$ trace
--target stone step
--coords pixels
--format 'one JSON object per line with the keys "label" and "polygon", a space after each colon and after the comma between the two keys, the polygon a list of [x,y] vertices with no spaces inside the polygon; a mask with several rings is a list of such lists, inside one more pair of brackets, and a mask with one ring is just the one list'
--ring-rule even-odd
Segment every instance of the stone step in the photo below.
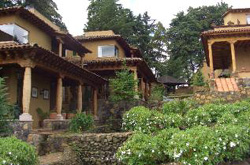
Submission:
{"label": "stone step", "polygon": [[52,153],[44,156],[40,156],[39,159],[40,165],[55,165],[60,164],[61,161],[62,163],[63,158],[63,154],[64,156],[63,152],[60,152],[56,153]]}
{"label": "stone step", "polygon": [[237,84],[235,78],[216,78],[215,81],[217,89],[217,91],[222,92],[232,92],[239,91],[238,85]]}

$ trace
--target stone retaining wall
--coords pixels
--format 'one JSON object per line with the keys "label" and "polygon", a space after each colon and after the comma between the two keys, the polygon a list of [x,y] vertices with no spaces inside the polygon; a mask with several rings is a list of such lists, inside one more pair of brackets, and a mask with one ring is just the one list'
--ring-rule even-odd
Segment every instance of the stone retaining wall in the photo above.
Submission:
{"label": "stone retaining wall", "polygon": [[72,161],[67,160],[67,162],[71,162],[71,164],[66,163],[63,165],[70,165],[77,161],[81,162],[78,164],[97,165],[101,165],[99,164],[107,165],[120,164],[115,157],[116,150],[133,134],[129,132],[125,133],[86,133],[82,135],[80,134],[58,134],[54,135],[36,134],[30,134],[28,141],[31,144],[35,146],[37,150],[39,155],[46,155],[51,153],[64,152],[70,148],[70,152],[66,152],[70,154],[70,155],[65,155],[62,157],[68,157],[69,159],[71,154],[72,155],[76,155],[76,157],[72,157]]}
{"label": "stone retaining wall", "polygon": [[32,130],[32,123],[34,122],[30,121],[22,121],[16,120],[14,121],[10,121],[10,123],[9,123],[12,130],[13,135],[17,137],[17,138],[22,140],[25,141],[27,140],[28,136]]}

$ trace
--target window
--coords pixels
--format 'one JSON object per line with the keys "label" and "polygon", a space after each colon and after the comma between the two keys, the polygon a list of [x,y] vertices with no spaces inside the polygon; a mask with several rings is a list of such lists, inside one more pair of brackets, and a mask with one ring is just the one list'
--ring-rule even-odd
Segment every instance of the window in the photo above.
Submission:
{"label": "window", "polygon": [[119,52],[117,47],[113,45],[107,45],[105,46],[98,46],[98,57],[118,57]]}
{"label": "window", "polygon": [[[6,38],[8,38],[8,40],[13,40],[18,42],[22,44],[27,43],[28,43],[28,31],[15,24],[3,24],[5,25],[0,25],[0,31],[2,35],[7,36],[3,38],[1,38],[1,41],[6,41]],[[7,37],[8,36],[12,37],[11,38],[11,39]]]}
{"label": "window", "polygon": [[247,24],[250,24],[250,15],[247,15]]}

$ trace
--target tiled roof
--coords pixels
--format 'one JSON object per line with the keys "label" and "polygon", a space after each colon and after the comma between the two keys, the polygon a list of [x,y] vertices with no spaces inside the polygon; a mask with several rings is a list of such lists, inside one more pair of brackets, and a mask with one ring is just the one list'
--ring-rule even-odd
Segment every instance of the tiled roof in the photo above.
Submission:
{"label": "tiled roof", "polygon": [[250,27],[248,28],[239,28],[235,29],[231,28],[225,29],[218,30],[220,29],[216,30],[209,30],[202,33],[202,35],[218,34],[229,33],[243,33],[241,32],[245,33],[249,33],[250,31]]}
{"label": "tiled roof", "polygon": [[96,40],[111,39],[123,38],[119,35],[101,35],[91,36],[79,35],[81,36],[76,36],[75,38],[80,41]]}
{"label": "tiled roof", "polygon": [[[96,69],[94,68],[102,67],[104,70],[106,66],[120,66],[124,64],[125,61],[126,63],[126,65],[129,66],[136,66],[141,67],[142,70],[146,72],[147,76],[152,80],[150,81],[155,81],[155,77],[151,70],[145,61],[141,58],[104,58],[106,59],[101,58],[103,59],[88,60],[84,60],[85,67],[86,69],[90,69],[93,71]],[[81,63],[79,59],[77,58],[65,58],[69,61],[78,65],[81,65]]]}

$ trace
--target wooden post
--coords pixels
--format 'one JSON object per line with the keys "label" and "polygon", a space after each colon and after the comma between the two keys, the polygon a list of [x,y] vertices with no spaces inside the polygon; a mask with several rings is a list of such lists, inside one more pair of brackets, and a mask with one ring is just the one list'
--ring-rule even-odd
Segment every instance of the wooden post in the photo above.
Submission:
{"label": "wooden post", "polygon": [[236,63],[235,50],[235,46],[234,45],[235,41],[230,41],[231,54],[232,60],[232,72],[235,73],[236,71]]}
{"label": "wooden post", "polygon": [[208,42],[208,47],[209,55],[210,69],[210,78],[214,78],[214,71],[213,58],[212,45],[213,43],[212,42]]}
{"label": "wooden post", "polygon": [[23,109],[23,114],[20,115],[19,118],[20,121],[33,121],[32,118],[33,117],[29,114],[30,108],[31,92],[31,85],[32,81],[31,76],[32,70],[31,72],[31,67],[25,67],[23,83],[23,95],[22,99]]}
{"label": "wooden post", "polygon": [[82,111],[82,97],[83,99],[82,94],[82,86],[80,83],[78,86],[78,95],[77,100],[78,98],[77,105],[77,113],[81,113]]}
{"label": "wooden post", "polygon": [[63,118],[62,113],[61,115],[62,107],[62,93],[63,95],[62,90],[62,86],[63,88],[62,81],[62,77],[59,76],[57,80],[57,88],[56,101],[56,105],[57,119],[62,120]]}
{"label": "wooden post", "polygon": [[59,57],[62,57],[63,45],[61,41],[59,41]]}
{"label": "wooden post", "polygon": [[81,56],[80,59],[81,66],[83,69],[84,61],[83,56]]}
{"label": "wooden post", "polygon": [[148,90],[149,96],[151,96],[152,85],[153,84],[149,83],[149,92]]}
{"label": "wooden post", "polygon": [[142,77],[141,80],[141,87],[142,99],[145,99],[145,87],[144,82]]}
{"label": "wooden post", "polygon": [[145,82],[145,91],[144,94],[145,92],[144,96],[146,102],[148,99],[148,84],[149,83]]}
{"label": "wooden post", "polygon": [[98,92],[97,88],[94,88],[93,91],[93,114],[96,119],[98,118]]}

